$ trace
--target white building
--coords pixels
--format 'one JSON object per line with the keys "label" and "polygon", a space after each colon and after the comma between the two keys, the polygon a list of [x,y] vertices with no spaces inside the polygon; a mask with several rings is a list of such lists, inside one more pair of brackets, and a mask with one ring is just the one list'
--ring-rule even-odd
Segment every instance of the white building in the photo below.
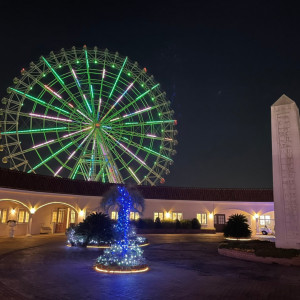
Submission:
{"label": "white building", "polygon": [[[104,184],[96,182],[79,181],[25,173],[0,168],[0,236],[8,236],[9,229],[7,224],[7,220],[17,220],[15,235],[36,234],[43,232],[59,233],[64,231],[70,224],[82,221],[86,215],[98,209],[102,195],[114,184]],[[194,188],[138,186],[139,190],[145,199],[146,207],[142,218],[154,218],[159,217],[165,220],[187,219],[198,218],[203,228],[211,229],[216,228],[217,231],[221,231],[228,217],[235,213],[241,213],[247,216],[252,232],[256,232],[264,225],[274,226],[274,214],[273,193],[272,189],[216,189]],[[111,212],[111,217],[115,217],[115,212]]]}

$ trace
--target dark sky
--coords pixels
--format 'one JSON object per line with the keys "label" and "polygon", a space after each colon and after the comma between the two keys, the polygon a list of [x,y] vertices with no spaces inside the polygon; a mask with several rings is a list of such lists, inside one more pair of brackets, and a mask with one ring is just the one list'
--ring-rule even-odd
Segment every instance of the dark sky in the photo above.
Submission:
{"label": "dark sky", "polygon": [[137,61],[153,75],[167,93],[178,120],[179,142],[170,175],[166,177],[166,185],[209,187],[242,187],[249,188],[272,187],[271,141],[270,124],[270,106],[284,93],[300,104],[300,8],[290,5],[285,1],[173,1],[124,1],[70,2],[66,8],[61,2],[41,1],[36,4],[30,1],[6,1],[12,4],[0,4],[1,52],[0,93],[1,98],[6,95],[6,88],[12,84],[12,79],[19,75],[20,69],[28,66],[29,62],[37,60],[41,54],[46,55],[52,50],[56,51],[86,44],[90,47],[107,48]]}

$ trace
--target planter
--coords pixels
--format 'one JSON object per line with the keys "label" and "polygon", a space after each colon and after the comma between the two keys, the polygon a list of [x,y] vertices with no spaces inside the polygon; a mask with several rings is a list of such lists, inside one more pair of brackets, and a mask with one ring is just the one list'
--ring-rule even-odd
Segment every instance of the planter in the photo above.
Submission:
{"label": "planter", "polygon": [[105,266],[100,264],[96,264],[95,266],[95,270],[99,272],[105,273],[118,274],[123,274],[140,273],[145,272],[149,270],[149,267],[146,265],[137,266],[133,267],[128,267],[110,266]]}
{"label": "planter", "polygon": [[206,233],[211,234],[215,234],[217,230],[213,229],[187,229],[159,228],[153,228],[151,229],[137,229],[137,233],[140,234],[202,234]]}
{"label": "planter", "polygon": [[244,251],[230,249],[220,248],[219,247],[218,252],[219,254],[225,256],[242,260],[264,263],[269,264],[277,264],[289,266],[296,266],[300,267],[300,257],[295,257],[290,259],[288,258],[284,258],[264,257],[257,256],[253,253]]}

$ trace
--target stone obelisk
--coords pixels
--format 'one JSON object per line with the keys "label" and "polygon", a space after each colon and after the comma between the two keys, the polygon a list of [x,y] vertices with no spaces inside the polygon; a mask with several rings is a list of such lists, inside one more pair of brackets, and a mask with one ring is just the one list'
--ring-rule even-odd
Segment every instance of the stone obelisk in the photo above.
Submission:
{"label": "stone obelisk", "polygon": [[299,111],[295,102],[285,95],[282,95],[271,107],[272,148],[273,172],[273,187],[274,199],[276,248],[289,248],[300,249],[300,138],[299,115]]}

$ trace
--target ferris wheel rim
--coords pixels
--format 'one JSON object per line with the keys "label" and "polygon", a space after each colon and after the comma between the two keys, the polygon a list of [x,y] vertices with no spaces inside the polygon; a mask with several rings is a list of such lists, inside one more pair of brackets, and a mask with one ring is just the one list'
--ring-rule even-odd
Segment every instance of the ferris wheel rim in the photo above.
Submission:
{"label": "ferris wheel rim", "polygon": [[[30,118],[30,135],[33,144],[32,148],[36,151],[41,162],[33,166],[26,160],[26,149],[22,149],[20,138],[25,132],[19,129],[18,121],[15,125],[15,133],[6,129],[14,126],[6,126],[8,123],[4,123],[4,133],[6,144],[10,144],[8,138],[16,134],[16,142],[19,148],[20,158],[7,146],[9,155],[5,156],[12,160],[14,168],[18,169],[21,155],[26,163],[30,173],[42,166],[46,166],[54,176],[58,175],[57,170],[53,170],[46,162],[53,159],[57,161],[61,167],[71,171],[70,176],[73,177],[74,170],[61,160],[58,155],[63,151],[70,156],[73,152],[68,150],[74,144],[79,145],[89,132],[88,140],[91,141],[91,136],[97,126],[101,126],[102,134],[94,138],[93,145],[100,143],[99,139],[109,145],[110,150],[123,166],[129,173],[126,178],[133,178],[137,184],[149,183],[153,185],[159,180],[164,180],[161,174],[169,172],[167,167],[174,161],[169,157],[175,152],[174,147],[176,143],[174,125],[176,125],[176,120],[164,118],[171,115],[169,105],[162,91],[157,92],[159,84],[155,83],[152,76],[146,74],[147,70],[138,68],[136,63],[132,63],[127,57],[122,57],[117,54],[112,54],[107,50],[89,49],[85,47],[78,49],[73,47],[70,51],[62,49],[56,56],[52,51],[48,57],[42,56],[38,63],[31,63],[32,70],[22,70],[22,78],[15,82],[14,88],[9,88],[10,96],[6,109],[5,118],[6,122],[10,107],[14,107],[16,100],[19,100],[19,107],[15,113],[17,121],[21,118]],[[107,103],[102,103],[105,114],[96,122],[91,116],[95,117],[96,109],[94,92],[95,81],[90,74],[100,75],[102,71],[101,90],[103,86],[110,88],[110,94],[106,93]],[[46,135],[51,133],[51,129],[55,132],[61,148],[55,152],[50,146],[56,142],[48,139]],[[81,81],[88,85],[90,94],[89,100],[80,88],[80,82],[78,76],[88,76]],[[34,102],[32,111],[27,115],[21,111],[25,100]],[[47,147],[51,155],[49,160],[45,161],[38,152],[41,147]],[[29,93],[37,83],[42,89],[41,93],[35,97]],[[143,97],[148,94],[155,95],[155,103],[154,108]],[[149,172],[142,179],[138,179],[136,174],[142,167]],[[93,51],[98,58],[94,60],[94,64],[103,66],[101,72],[96,71],[91,58]],[[44,134],[44,145],[35,144],[34,137]],[[128,142],[124,142],[123,135],[140,138],[140,144],[132,139]],[[33,126],[37,120],[42,120],[43,127],[39,132]],[[152,134],[156,125],[160,125],[162,137]],[[152,150],[152,145],[160,140],[162,146],[159,151]],[[43,79],[49,75],[53,77],[52,81],[42,87]],[[157,157],[152,167],[145,166],[150,157]],[[152,113],[159,111],[165,115],[157,121]],[[135,82],[146,87],[144,93],[140,93],[139,89],[135,87]],[[51,94],[51,100],[45,104],[42,99],[46,93]],[[151,129],[151,133],[137,132],[137,128],[143,130],[147,125]],[[128,166],[130,162],[140,163],[136,171]],[[119,109],[114,108],[125,99],[130,101]],[[64,131],[66,126],[71,133],[59,136],[60,130]],[[132,78],[126,81],[122,76],[126,66],[127,75]],[[64,138],[72,138],[73,143],[62,144]],[[105,74],[108,78],[115,76],[113,82],[104,82]],[[67,92],[76,86],[79,90],[77,94]],[[70,72],[62,74],[57,72],[68,67]],[[45,106],[44,115],[35,111]],[[24,81],[34,78],[31,83],[24,87]],[[138,98],[143,105],[142,109],[136,104]],[[110,67],[118,70],[117,76],[111,71]],[[67,94],[69,97],[66,102],[61,93]],[[86,72],[78,67],[85,63]],[[72,77],[72,85],[64,85]],[[61,83],[61,89],[55,90],[57,83]],[[101,105],[101,95],[97,104],[97,110]],[[56,116],[48,115],[48,111],[56,112]],[[147,139],[151,140],[150,145],[142,143]],[[69,109],[71,105],[76,105],[76,111]],[[142,160],[137,154],[145,152]],[[74,67],[69,60],[73,57],[75,63]],[[126,145],[136,148],[134,153]],[[45,126],[52,122],[56,127]],[[127,163],[123,158],[127,153]],[[73,119],[74,117],[79,118],[80,122]],[[130,111],[130,107],[135,109],[134,112]],[[138,120],[130,121],[137,116]],[[63,106],[56,106],[58,102]],[[148,119],[144,118],[143,115],[147,115]],[[111,65],[106,68],[106,63]],[[131,67],[132,74],[128,71]],[[135,93],[134,98],[130,93]],[[168,129],[168,134],[163,133]],[[160,96],[157,102],[156,96]],[[67,59],[60,61],[63,57]],[[114,93],[119,95],[114,97]],[[100,60],[104,58],[104,62]],[[75,153],[71,158],[75,157]]]}

